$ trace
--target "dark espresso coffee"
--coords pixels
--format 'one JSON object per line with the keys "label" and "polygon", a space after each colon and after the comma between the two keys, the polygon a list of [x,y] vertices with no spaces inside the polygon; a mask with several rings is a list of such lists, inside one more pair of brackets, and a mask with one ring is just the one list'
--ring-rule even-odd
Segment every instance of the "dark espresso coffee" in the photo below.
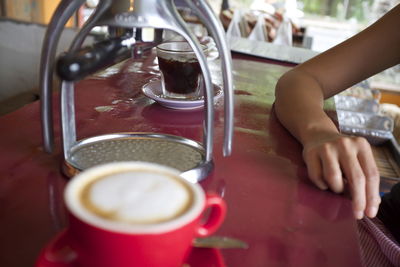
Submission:
{"label": "dark espresso coffee", "polygon": [[[157,46],[157,55],[160,71],[162,75],[162,81],[163,94],[168,97],[179,98],[184,99],[198,96],[203,88],[202,70],[195,53],[190,45],[186,42],[166,42]],[[201,45],[204,54],[207,54],[207,46]]]}
{"label": "dark espresso coffee", "polygon": [[162,72],[163,77],[164,81],[165,90],[171,93],[178,94],[191,94],[197,91],[201,80],[201,68],[199,63],[197,60],[185,61],[179,61],[172,59],[166,59],[158,57],[159,67]]}

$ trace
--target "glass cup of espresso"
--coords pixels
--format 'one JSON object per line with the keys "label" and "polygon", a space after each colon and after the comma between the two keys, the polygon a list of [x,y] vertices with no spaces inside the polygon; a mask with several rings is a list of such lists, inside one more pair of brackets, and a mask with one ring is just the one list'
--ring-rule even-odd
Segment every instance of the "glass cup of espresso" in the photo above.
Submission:
{"label": "glass cup of espresso", "polygon": [[[141,162],[116,162],[97,166],[84,171],[72,179],[67,185],[64,196],[67,209],[69,213],[69,225],[62,238],[52,246],[57,247],[68,246],[76,256],[73,260],[80,266],[86,266],[107,267],[111,266],[126,267],[136,266],[171,267],[181,266],[188,255],[194,238],[212,234],[222,224],[226,211],[226,204],[219,196],[206,194],[200,186],[189,182],[180,177],[180,172],[174,169],[157,164]],[[205,219],[203,215],[206,211],[210,211]],[[72,259],[62,259],[67,261]]]}
{"label": "glass cup of espresso", "polygon": [[[186,98],[191,98],[198,97],[201,93],[204,86],[202,71],[198,60],[190,45],[184,41],[176,41],[174,42],[166,42],[159,45],[156,48],[159,67],[161,74],[161,82],[163,95],[168,97],[185,99]],[[205,45],[201,45],[203,51],[207,56],[207,48]]]}

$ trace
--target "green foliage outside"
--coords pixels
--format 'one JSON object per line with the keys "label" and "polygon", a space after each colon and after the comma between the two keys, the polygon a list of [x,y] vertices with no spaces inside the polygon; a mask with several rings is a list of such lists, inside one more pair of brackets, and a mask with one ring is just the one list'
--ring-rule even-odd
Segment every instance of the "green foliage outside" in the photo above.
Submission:
{"label": "green foliage outside", "polygon": [[[339,19],[340,20],[355,19],[359,22],[365,22],[368,18],[368,14],[370,11],[373,0],[298,0],[298,8],[300,9],[308,15],[315,16],[326,16]],[[249,7],[254,0],[228,0],[228,1],[232,7]],[[282,6],[285,0],[265,0],[274,5]],[[215,2],[217,0],[208,0],[211,2]]]}
{"label": "green foliage outside", "polygon": [[349,19],[354,18],[359,22],[363,22],[368,19],[368,18],[366,13],[370,10],[373,0],[322,0],[304,0],[300,3],[303,7],[303,11],[307,14],[334,17],[340,19]]}

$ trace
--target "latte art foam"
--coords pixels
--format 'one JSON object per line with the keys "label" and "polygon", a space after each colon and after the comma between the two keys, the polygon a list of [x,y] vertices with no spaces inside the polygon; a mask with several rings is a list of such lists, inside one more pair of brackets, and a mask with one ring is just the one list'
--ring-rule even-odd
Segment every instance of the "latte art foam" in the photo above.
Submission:
{"label": "latte art foam", "polygon": [[143,170],[136,170],[111,174],[103,177],[99,177],[85,186],[81,195],[81,201],[84,207],[97,216],[110,220],[118,222],[125,222],[135,224],[147,224],[163,222],[177,217],[183,213],[189,208],[191,201],[191,196],[190,191],[187,186],[175,178],[164,173],[150,172]]}

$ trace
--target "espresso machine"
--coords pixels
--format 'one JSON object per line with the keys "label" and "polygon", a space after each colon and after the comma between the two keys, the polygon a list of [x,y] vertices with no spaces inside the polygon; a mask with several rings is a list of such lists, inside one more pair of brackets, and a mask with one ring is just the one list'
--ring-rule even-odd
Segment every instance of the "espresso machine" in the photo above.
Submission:
{"label": "espresso machine", "polygon": [[[52,82],[54,68],[58,67],[61,80],[61,111],[62,145],[64,157],[63,172],[70,177],[85,169],[101,163],[132,160],[153,162],[176,168],[181,171],[183,177],[192,182],[198,182],[205,178],[213,168],[214,104],[214,89],[206,57],[198,41],[178,12],[173,0],[100,0],[95,10],[76,35],[68,50],[61,58],[62,68],[56,58],[56,51],[60,36],[67,22],[80,7],[84,4],[86,0],[61,0],[48,26],[42,49],[40,75],[42,128],[45,152],[52,153],[54,144],[52,105]],[[154,28],[157,33],[153,45],[160,42],[160,31],[165,30],[173,31],[184,38],[194,51],[201,67],[204,83],[204,127],[203,142],[194,141],[184,137],[158,133],[127,132],[102,135],[77,140],[74,101],[74,84],[79,80],[106,66],[116,62],[126,56],[126,51],[134,51],[143,46],[143,42],[133,34],[143,28]],[[198,17],[213,38],[220,56],[224,97],[224,135],[223,156],[230,156],[232,147],[234,110],[233,105],[233,83],[231,71],[231,58],[223,27],[206,0],[185,0],[187,4]],[[103,41],[88,48],[82,47],[83,42],[95,26],[108,26],[112,34],[109,40]],[[178,150],[185,160],[171,158],[169,150]],[[80,59],[96,58],[81,64]]]}

